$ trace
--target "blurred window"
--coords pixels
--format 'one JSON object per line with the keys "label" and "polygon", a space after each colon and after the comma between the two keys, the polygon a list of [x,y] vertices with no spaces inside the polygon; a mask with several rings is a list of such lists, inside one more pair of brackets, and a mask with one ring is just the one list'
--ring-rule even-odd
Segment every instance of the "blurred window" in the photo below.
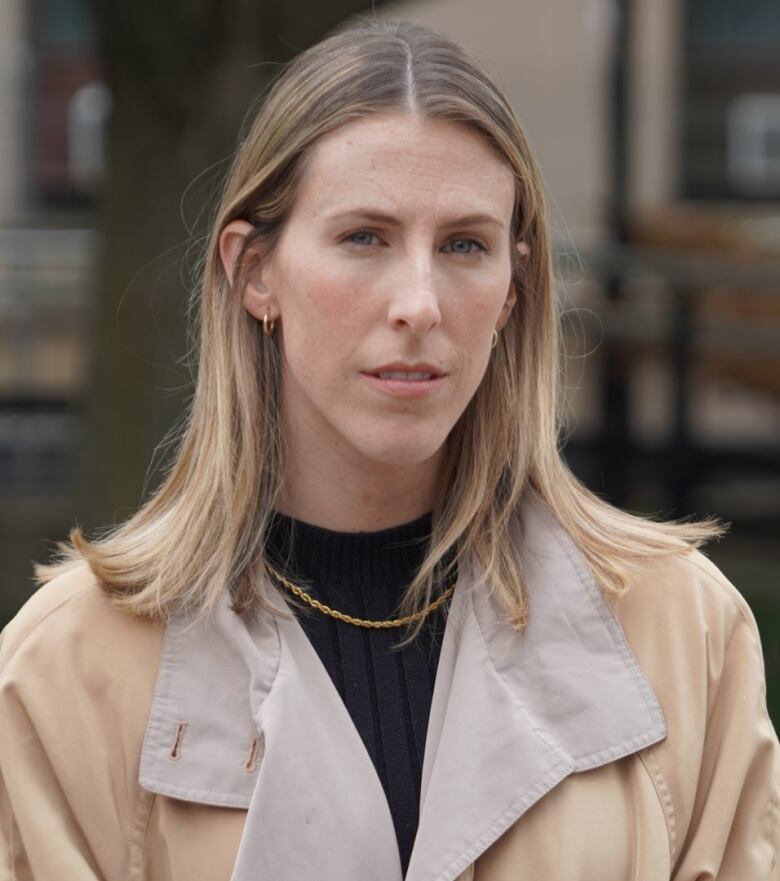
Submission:
{"label": "blurred window", "polygon": [[681,194],[684,198],[773,200],[780,199],[780,175],[778,171],[778,141],[780,133],[780,2],[776,0],[685,0],[682,159]]}
{"label": "blurred window", "polygon": [[36,0],[34,19],[37,43],[42,46],[50,47],[54,46],[61,47],[71,46],[77,49],[93,40],[92,21],[87,12],[85,0]]}
{"label": "blurred window", "polygon": [[741,191],[760,195],[767,191],[774,192],[780,190],[780,95],[746,94],[735,98],[728,110],[728,124],[727,157],[729,182]]}
{"label": "blurred window", "polygon": [[94,42],[94,28],[84,0],[34,0],[33,37],[35,55],[33,140],[35,145],[33,175],[34,192],[40,207],[73,209],[90,208],[98,191],[103,166],[104,134],[110,101],[103,84]]}

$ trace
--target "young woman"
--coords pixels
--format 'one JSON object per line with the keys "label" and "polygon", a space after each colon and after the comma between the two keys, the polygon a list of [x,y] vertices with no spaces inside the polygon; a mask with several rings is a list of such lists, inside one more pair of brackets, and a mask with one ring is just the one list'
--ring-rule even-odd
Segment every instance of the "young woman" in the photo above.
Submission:
{"label": "young woman", "polygon": [[302,54],[277,79],[238,149],[214,223],[198,298],[199,366],[190,416],[168,478],[133,518],[96,541],[74,528],[58,562],[36,569],[41,587],[2,634],[0,645],[0,864],[3,878],[80,881],[303,881],[464,881],[678,881],[779,879],[780,746],[766,710],[763,661],[755,621],[743,597],[697,547],[724,530],[716,521],[661,523],[616,510],[578,483],[560,457],[558,326],[545,211],[537,170],[509,103],[479,64],[451,40],[427,28],[400,22],[349,25]]}

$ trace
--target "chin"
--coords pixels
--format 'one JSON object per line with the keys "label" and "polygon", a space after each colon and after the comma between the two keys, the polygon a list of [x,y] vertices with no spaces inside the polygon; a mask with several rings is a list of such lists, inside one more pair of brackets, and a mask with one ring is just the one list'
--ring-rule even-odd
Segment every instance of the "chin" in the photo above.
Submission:
{"label": "chin", "polygon": [[373,443],[363,443],[358,446],[365,458],[382,465],[389,467],[410,467],[420,465],[430,460],[440,451],[446,437],[442,437],[437,434],[435,438],[430,436],[414,438],[413,434],[397,429]]}

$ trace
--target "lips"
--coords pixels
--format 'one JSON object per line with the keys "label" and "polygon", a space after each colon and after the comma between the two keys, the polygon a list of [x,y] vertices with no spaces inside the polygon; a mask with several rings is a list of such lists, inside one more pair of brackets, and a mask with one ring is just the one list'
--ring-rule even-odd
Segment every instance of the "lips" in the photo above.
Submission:
{"label": "lips", "polygon": [[[429,372],[415,371],[381,371],[378,375],[371,373],[362,373],[363,378],[377,391],[385,395],[406,400],[426,398],[441,389],[446,381],[446,375],[442,374],[433,375]],[[415,376],[421,377],[414,380]]]}
{"label": "lips", "polygon": [[390,371],[382,371],[376,374],[380,379],[391,380],[418,381],[433,379],[434,374],[427,372],[412,372]]}
{"label": "lips", "polygon": [[389,363],[366,372],[370,375],[387,380],[412,381],[425,381],[446,375],[440,369],[429,363],[420,362],[411,364],[401,362]]}

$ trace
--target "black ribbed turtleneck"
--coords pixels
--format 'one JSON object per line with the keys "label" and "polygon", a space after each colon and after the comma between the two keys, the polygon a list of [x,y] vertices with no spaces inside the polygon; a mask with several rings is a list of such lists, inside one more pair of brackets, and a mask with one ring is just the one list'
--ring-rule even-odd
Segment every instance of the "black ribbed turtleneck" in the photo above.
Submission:
{"label": "black ribbed turtleneck", "polygon": [[[405,875],[418,825],[422,763],[432,695],[446,617],[447,603],[426,617],[426,625],[414,642],[400,651],[389,651],[404,633],[404,628],[372,629],[350,625],[308,607],[297,617],[332,679],[373,762],[386,795],[396,831],[403,870]],[[402,525],[378,531],[350,533],[333,531],[276,513],[268,534],[266,547],[271,565],[318,600],[355,618],[383,620],[398,617],[397,603],[419,567],[430,540],[431,513]]]}

